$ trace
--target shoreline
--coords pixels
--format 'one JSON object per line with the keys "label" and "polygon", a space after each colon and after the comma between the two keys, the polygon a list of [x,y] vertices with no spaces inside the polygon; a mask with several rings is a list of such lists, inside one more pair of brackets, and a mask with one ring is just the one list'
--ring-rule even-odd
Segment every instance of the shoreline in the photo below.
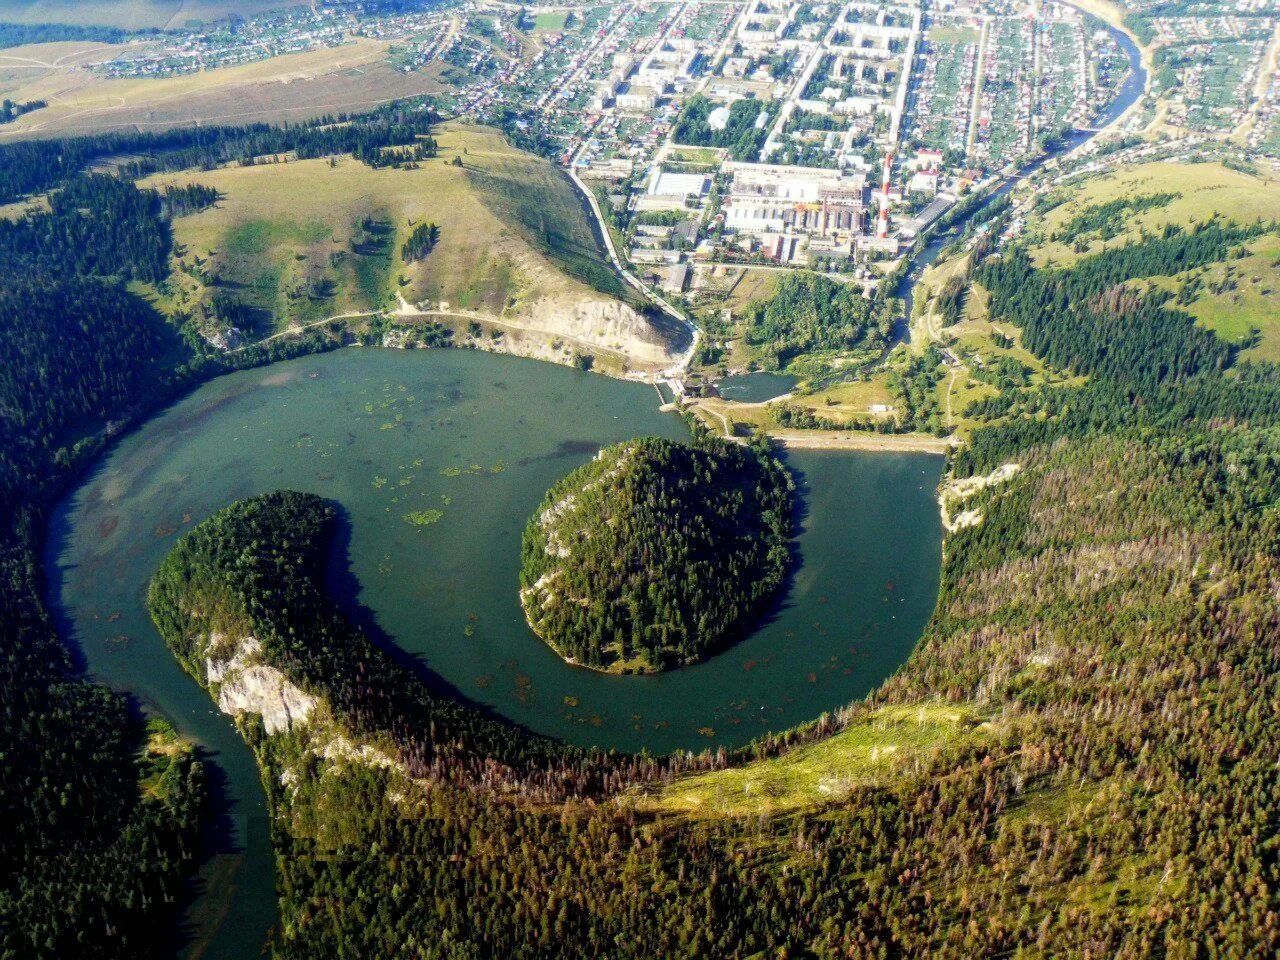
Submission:
{"label": "shoreline", "polygon": [[811,432],[780,431],[766,434],[785,449],[834,450],[897,453],[924,453],[942,456],[963,445],[963,441],[955,437],[937,438],[912,434],[881,434],[866,432],[837,433],[816,431]]}

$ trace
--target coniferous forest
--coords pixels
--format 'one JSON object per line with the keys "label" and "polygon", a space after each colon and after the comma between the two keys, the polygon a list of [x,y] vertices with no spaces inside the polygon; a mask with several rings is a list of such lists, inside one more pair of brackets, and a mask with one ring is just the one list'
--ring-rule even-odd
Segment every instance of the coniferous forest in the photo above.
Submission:
{"label": "coniferous forest", "polygon": [[521,601],[531,627],[561,655],[583,665],[620,672],[649,672],[695,663],[745,631],[752,617],[781,589],[789,565],[794,507],[790,474],[765,448],[746,448],[704,434],[693,446],[650,437],[603,449],[594,460],[556,483],[526,528],[522,545]]}
{"label": "coniferous forest", "polygon": [[[103,154],[78,141],[9,143],[0,148],[0,167],[11,190],[61,184],[44,207],[0,223],[0,505],[0,810],[10,826],[0,840],[0,957],[142,957],[167,948],[178,892],[200,851],[200,825],[205,793],[203,763],[164,724],[148,726],[123,697],[81,679],[42,599],[39,553],[48,509],[59,493],[120,428],[212,374],[321,346],[322,338],[252,350],[234,358],[209,355],[128,286],[168,275],[172,240],[167,218],[211,199],[189,191],[164,195],[136,188],[128,178],[89,173],[75,167]],[[231,141],[205,131],[210,143]]]}

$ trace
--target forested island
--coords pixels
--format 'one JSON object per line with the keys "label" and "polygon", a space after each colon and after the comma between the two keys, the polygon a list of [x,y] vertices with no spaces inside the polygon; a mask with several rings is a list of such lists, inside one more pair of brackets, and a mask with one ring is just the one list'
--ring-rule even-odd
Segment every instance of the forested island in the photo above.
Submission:
{"label": "forested island", "polygon": [[741,634],[784,583],[790,560],[794,513],[793,482],[785,467],[762,446],[745,446],[705,436],[688,445],[657,438],[643,438],[611,446],[554,485],[525,530],[522,547],[521,602],[531,628],[569,662],[615,673],[651,673],[698,662]]}

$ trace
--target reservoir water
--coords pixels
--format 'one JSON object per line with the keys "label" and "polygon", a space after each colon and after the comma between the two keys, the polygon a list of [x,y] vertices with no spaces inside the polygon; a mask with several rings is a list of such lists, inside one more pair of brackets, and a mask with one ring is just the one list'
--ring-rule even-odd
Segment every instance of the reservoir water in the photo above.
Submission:
{"label": "reservoir water", "polygon": [[657,753],[735,744],[797,724],[865,695],[902,663],[920,636],[936,599],[942,536],[934,495],[943,465],[941,457],[820,451],[788,453],[806,507],[794,583],[776,614],[749,638],[706,663],[654,677],[613,677],[568,666],[526,628],[517,598],[521,532],[550,485],[606,444],[639,435],[688,436],[681,418],[657,411],[653,389],[534,361],[465,351],[346,350],[230,375],[208,384],[122,440],[53,517],[47,557],[53,604],[92,675],[166,716],[213,754],[228,814],[220,853],[207,868],[189,933],[207,960],[255,956],[276,911],[265,805],[251,755],[202,690],[182,673],[149,622],[143,601],[148,580],[178,536],[237,498],[282,487],[315,492],[339,502],[349,522],[331,575],[344,600],[463,696],[535,731],[583,744]]}

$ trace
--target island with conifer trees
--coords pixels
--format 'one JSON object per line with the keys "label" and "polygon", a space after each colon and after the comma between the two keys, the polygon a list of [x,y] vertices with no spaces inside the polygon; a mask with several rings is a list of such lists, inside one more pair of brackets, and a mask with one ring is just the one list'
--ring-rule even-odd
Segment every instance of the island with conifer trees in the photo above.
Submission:
{"label": "island with conifer trees", "polygon": [[766,448],[702,436],[687,444],[656,438],[639,438],[611,446],[554,485],[524,531],[520,599],[531,628],[568,662],[611,673],[654,673],[699,662],[742,636],[783,587],[790,565],[794,527],[794,484],[788,471]]}

